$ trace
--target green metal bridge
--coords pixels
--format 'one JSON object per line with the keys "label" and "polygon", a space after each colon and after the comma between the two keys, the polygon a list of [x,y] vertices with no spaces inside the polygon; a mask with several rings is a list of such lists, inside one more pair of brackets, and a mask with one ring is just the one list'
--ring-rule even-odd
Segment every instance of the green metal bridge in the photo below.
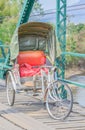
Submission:
{"label": "green metal bridge", "polygon": [[[56,0],[56,29],[57,43],[59,43],[61,50],[62,53],[60,57],[56,58],[56,66],[58,67],[59,71],[58,75],[59,79],[64,81],[70,84],[73,84],[80,87],[85,87],[85,84],[81,84],[76,82],[68,81],[70,80],[65,80],[65,61],[66,63],[65,59],[66,55],[68,55],[80,57],[85,58],[85,54],[76,53],[70,52],[66,52],[66,16],[67,18],[66,13],[67,0]],[[9,65],[9,61],[10,53],[9,46],[4,46],[1,40],[0,43],[0,47],[3,59],[2,57],[0,60],[0,78],[4,78],[4,74],[6,73],[7,69],[8,69],[12,66]],[[35,0],[25,0],[24,3],[21,13],[19,20],[17,24],[17,28],[22,24],[28,22],[30,15],[31,12],[34,4]],[[6,49],[6,54],[5,52]]]}

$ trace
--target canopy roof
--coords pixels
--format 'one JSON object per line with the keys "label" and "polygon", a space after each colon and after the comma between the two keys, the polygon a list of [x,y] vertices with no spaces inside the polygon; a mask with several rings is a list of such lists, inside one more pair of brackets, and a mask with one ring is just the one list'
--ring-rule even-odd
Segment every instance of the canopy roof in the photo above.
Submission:
{"label": "canopy roof", "polygon": [[34,36],[46,37],[44,38],[48,37],[49,32],[52,30],[53,30],[53,28],[50,24],[46,23],[38,22],[28,22],[30,23],[23,24],[20,26],[18,30],[18,34],[19,38],[20,38],[27,35],[28,37],[28,35],[31,36],[29,35]]}
{"label": "canopy roof", "polygon": [[[30,23],[23,24],[17,29],[15,31],[11,41],[10,48],[10,55],[11,53],[10,59],[13,60],[18,56],[19,51],[19,47],[20,39],[21,39],[26,36],[26,37],[28,36],[31,37],[29,36],[33,36],[36,37],[34,36],[45,38],[49,37],[50,39],[50,33],[52,37],[53,36],[52,33],[53,35],[55,31],[54,30],[53,26],[47,23],[37,22],[28,22]],[[57,42],[57,56],[60,56],[61,52],[59,44],[59,42]],[[53,44],[50,44],[49,48],[50,48],[54,47],[53,46]],[[52,50],[50,49],[51,55],[53,58]],[[54,41],[53,43],[55,44]]]}

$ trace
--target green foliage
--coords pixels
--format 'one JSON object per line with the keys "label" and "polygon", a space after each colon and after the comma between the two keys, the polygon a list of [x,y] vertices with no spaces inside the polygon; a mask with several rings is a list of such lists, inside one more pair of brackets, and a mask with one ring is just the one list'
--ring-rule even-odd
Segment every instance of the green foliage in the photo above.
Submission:
{"label": "green foliage", "polygon": [[[67,41],[67,51],[70,52],[76,52],[76,41],[75,40],[72,36],[68,38]],[[66,59],[67,62],[66,62],[68,66],[74,64],[75,64],[75,57],[67,56]]]}
{"label": "green foliage", "polygon": [[5,43],[10,43],[14,30],[15,29],[18,17],[19,7],[19,3],[17,3],[17,0],[0,0],[0,10],[1,8],[0,13],[0,40],[1,40]]}
{"label": "green foliage", "polygon": [[8,21],[7,23],[7,19],[5,20],[4,20],[3,24],[0,25],[0,37],[3,42],[7,44],[8,42],[9,44],[12,37],[14,30],[16,26],[16,24],[14,23],[16,23],[13,19],[9,20]]}
{"label": "green foliage", "polygon": [[[66,50],[69,52],[70,52],[85,53],[85,24],[79,24],[75,25],[74,23],[70,23],[67,27],[67,46]],[[66,59],[68,67],[69,66],[76,65],[76,62],[78,64],[79,59],[71,56],[67,56]]]}
{"label": "green foliage", "polygon": [[77,26],[76,24],[76,29],[78,33],[82,30],[83,30],[85,25],[83,24],[78,24]]}
{"label": "green foliage", "polygon": [[[7,44],[10,43],[13,33],[16,27],[16,25],[18,21],[19,16],[21,9],[21,8],[23,5],[24,0],[0,0],[0,40],[1,40],[5,43]],[[42,7],[38,0],[35,0],[35,3],[34,5],[33,12],[31,13],[40,12],[42,13],[43,11]]]}
{"label": "green foliage", "polygon": [[85,24],[80,23],[76,25],[73,23],[69,23],[71,24],[67,25],[67,29],[72,33],[79,33],[79,32],[84,30],[85,28]]}
{"label": "green foliage", "polygon": [[33,10],[32,14],[37,13],[35,12],[42,14],[43,14],[43,10],[42,6],[39,2],[39,0],[35,0],[34,7],[33,5]]}

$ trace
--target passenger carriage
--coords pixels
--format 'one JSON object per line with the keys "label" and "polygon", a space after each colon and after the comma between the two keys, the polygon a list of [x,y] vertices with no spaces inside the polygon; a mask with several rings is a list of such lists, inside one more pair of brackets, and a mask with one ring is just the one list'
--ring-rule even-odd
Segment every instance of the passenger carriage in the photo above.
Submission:
{"label": "passenger carriage", "polygon": [[[16,92],[23,91],[21,90],[28,92],[29,90],[34,97],[38,95],[40,95],[41,99],[46,106],[48,112],[51,117],[55,119],[65,119],[70,113],[72,109],[73,101],[72,93],[70,89],[67,84],[58,80],[57,75],[57,67],[55,62],[56,56],[57,58],[56,51],[57,51],[55,30],[53,29],[52,25],[46,23],[36,22],[28,22],[30,23],[23,24],[19,27],[17,33],[18,31],[17,37],[18,35],[17,47],[15,44],[15,49],[11,48],[10,49],[11,54],[10,59],[11,62],[13,63],[12,68],[7,71],[6,78],[7,94],[8,104],[12,106],[13,104],[14,106]],[[12,53],[14,53],[14,51],[16,56],[14,58]],[[17,49],[17,53],[16,51]]]}

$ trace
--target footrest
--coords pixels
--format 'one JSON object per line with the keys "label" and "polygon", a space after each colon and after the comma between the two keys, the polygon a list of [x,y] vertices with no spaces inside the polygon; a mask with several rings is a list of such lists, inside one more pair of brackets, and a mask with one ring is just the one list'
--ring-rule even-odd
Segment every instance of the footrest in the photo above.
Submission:
{"label": "footrest", "polygon": [[34,87],[34,82],[32,81],[28,81],[22,84],[25,86],[28,87]]}

